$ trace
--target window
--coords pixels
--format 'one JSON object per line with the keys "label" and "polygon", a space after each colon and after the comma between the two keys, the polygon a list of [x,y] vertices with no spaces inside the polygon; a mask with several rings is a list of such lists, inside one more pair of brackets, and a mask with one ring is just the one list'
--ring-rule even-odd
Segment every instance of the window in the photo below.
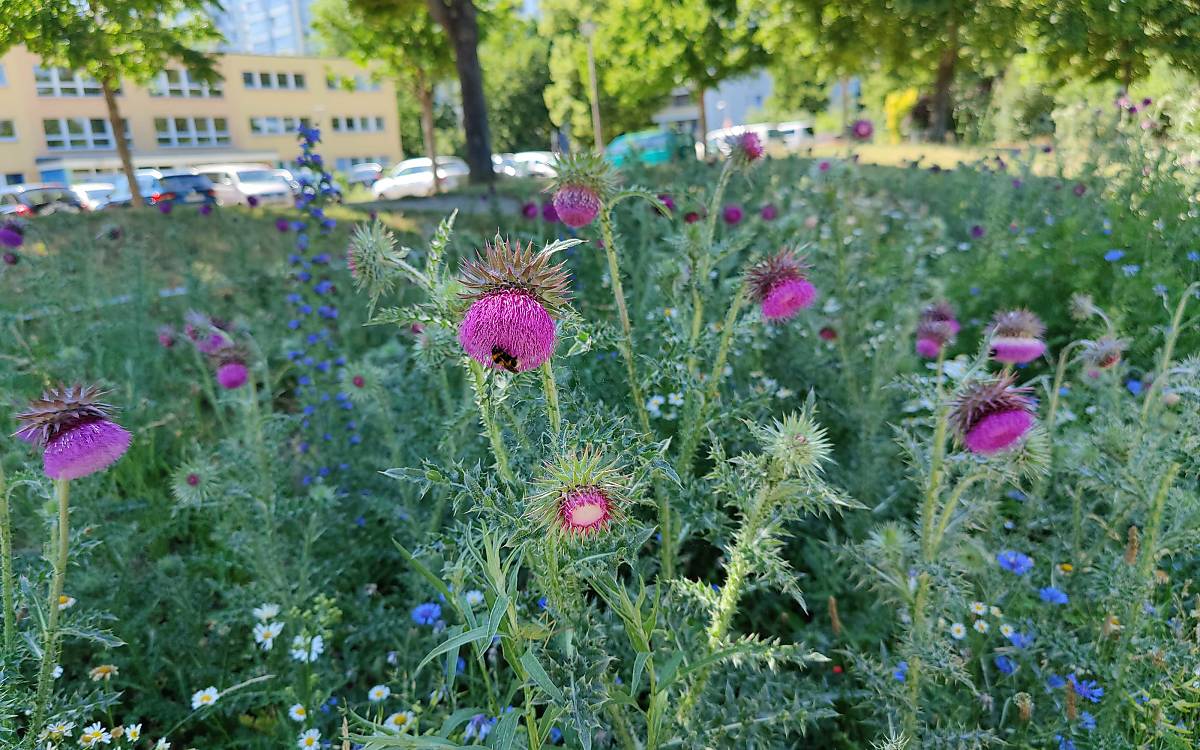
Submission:
{"label": "window", "polygon": [[6,72],[4,66],[0,63],[0,86],[7,86],[8,84]]}
{"label": "window", "polygon": [[24,173],[6,173],[4,177],[5,184],[10,185],[20,184],[24,182]]}
{"label": "window", "polygon": [[[110,149],[115,147],[110,126],[107,120],[99,118],[59,118],[42,120],[48,150],[71,150]],[[128,121],[122,120],[125,139],[129,144]]]}
{"label": "window", "polygon": [[345,133],[368,132],[382,132],[384,128],[384,120],[382,116],[341,117],[336,116],[331,119],[333,132]]}
{"label": "window", "polygon": [[382,84],[361,73],[350,76],[344,76],[331,73],[326,75],[326,89],[333,90],[376,92],[382,90]]}
{"label": "window", "polygon": [[156,139],[159,146],[168,147],[186,147],[227,145],[231,142],[226,119],[205,117],[174,117],[170,118],[155,118]]}
{"label": "window", "polygon": [[101,96],[103,92],[98,81],[69,70],[55,68],[47,69],[39,66],[34,68],[36,88],[38,96],[61,96],[68,97]]}
{"label": "window", "polygon": [[150,87],[151,96],[162,97],[160,96],[191,98],[211,98],[223,96],[223,84],[219,81],[210,84],[197,80],[192,80],[186,69],[166,69],[155,78]]}
{"label": "window", "polygon": [[250,117],[250,130],[253,135],[273,135],[288,134],[297,132],[301,126],[309,127],[311,120],[307,117],[270,117]]}
{"label": "window", "polygon": [[0,141],[13,141],[17,140],[14,122],[11,120],[0,120]]}
{"label": "window", "polygon": [[245,88],[254,89],[297,90],[306,89],[305,75],[301,73],[244,72],[242,77]]}

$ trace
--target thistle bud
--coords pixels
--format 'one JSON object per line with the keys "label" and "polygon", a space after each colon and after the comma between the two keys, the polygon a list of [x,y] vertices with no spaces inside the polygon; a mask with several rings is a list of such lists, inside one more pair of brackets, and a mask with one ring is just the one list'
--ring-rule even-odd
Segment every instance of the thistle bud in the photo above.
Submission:
{"label": "thistle bud", "polygon": [[580,228],[589,224],[597,218],[605,200],[614,188],[615,178],[610,165],[602,156],[591,153],[582,153],[559,159],[556,165],[556,175],[553,182],[554,193],[552,203],[556,217],[569,227]]}
{"label": "thistle bud", "polygon": [[552,533],[571,541],[581,541],[595,538],[623,519],[626,491],[620,479],[621,475],[615,461],[606,462],[598,449],[588,446],[580,453],[568,452],[546,464],[535,495],[530,497],[527,516],[547,533]]}
{"label": "thistle bud", "polygon": [[995,316],[990,331],[990,342],[993,360],[1007,364],[1024,364],[1032,361],[1045,354],[1046,346],[1041,339],[1044,333],[1045,327],[1037,316],[1027,310],[1014,310],[999,313]]}

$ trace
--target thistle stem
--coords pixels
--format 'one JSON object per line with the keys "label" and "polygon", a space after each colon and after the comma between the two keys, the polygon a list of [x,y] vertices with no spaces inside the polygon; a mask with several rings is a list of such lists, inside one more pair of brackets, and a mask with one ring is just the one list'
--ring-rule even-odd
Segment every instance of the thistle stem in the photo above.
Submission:
{"label": "thistle stem", "polygon": [[498,470],[505,481],[511,484],[515,484],[515,477],[510,469],[508,454],[503,441],[499,426],[495,420],[494,411],[489,402],[485,377],[482,365],[473,359],[469,359],[469,368],[473,377],[477,405],[479,409],[481,419],[487,431]]}
{"label": "thistle stem", "polygon": [[1157,396],[1161,391],[1167,376],[1167,371],[1171,364],[1174,348],[1180,333],[1181,322],[1188,303],[1194,291],[1200,288],[1200,282],[1193,282],[1184,291],[1174,313],[1164,347],[1157,372],[1145,397],[1141,414],[1141,420],[1144,426],[1149,416],[1152,406],[1155,402]]}
{"label": "thistle stem", "polygon": [[551,428],[556,435],[561,431],[561,417],[558,392],[551,359],[547,359],[540,369],[542,383],[546,399],[547,416]]}
{"label": "thistle stem", "polygon": [[0,663],[7,663],[7,659],[12,657],[16,634],[15,611],[11,526],[9,502],[5,475],[2,466],[0,466],[0,574],[3,578],[3,596],[4,658]]}
{"label": "thistle stem", "polygon": [[622,329],[623,337],[621,348],[626,367],[632,395],[642,429],[646,434],[651,432],[649,417],[637,377],[633,356],[633,347],[631,325],[625,299],[616,249],[610,208],[606,205],[602,208],[600,219],[611,283]]}
{"label": "thistle stem", "polygon": [[716,224],[720,206],[734,167],[735,159],[731,158],[725,161],[711,200],[706,224],[703,251],[707,253],[711,250],[714,241]]}
{"label": "thistle stem", "polygon": [[1143,580],[1149,579],[1158,555],[1157,545],[1162,523],[1162,518],[1166,499],[1170,489],[1182,466],[1177,462],[1172,462],[1168,468],[1153,501],[1150,518],[1147,525],[1147,533],[1145,542],[1142,546],[1142,558],[1139,564],[1139,572]]}
{"label": "thistle stem", "polygon": [[1046,420],[1046,431],[1052,438],[1056,420],[1057,411],[1060,399],[1060,393],[1065,375],[1066,368],[1070,361],[1068,354],[1076,347],[1080,345],[1080,341],[1073,341],[1065,347],[1060,353],[1053,383]]}
{"label": "thistle stem", "polygon": [[923,559],[927,562],[933,562],[933,543],[934,516],[936,512],[936,503],[940,490],[945,451],[946,436],[948,431],[949,409],[943,404],[944,370],[944,347],[938,358],[935,394],[935,427],[930,464],[930,473],[921,515],[921,538]]}
{"label": "thistle stem", "polygon": [[63,594],[66,568],[69,560],[69,507],[70,479],[55,479],[55,490],[58,512],[57,536],[51,535],[57,542],[57,553],[54,559],[48,602],[47,625],[44,633],[43,650],[32,722],[30,726],[30,736],[37,737],[44,726],[53,680],[53,667],[56,662],[61,641],[59,629],[60,611],[60,600]]}

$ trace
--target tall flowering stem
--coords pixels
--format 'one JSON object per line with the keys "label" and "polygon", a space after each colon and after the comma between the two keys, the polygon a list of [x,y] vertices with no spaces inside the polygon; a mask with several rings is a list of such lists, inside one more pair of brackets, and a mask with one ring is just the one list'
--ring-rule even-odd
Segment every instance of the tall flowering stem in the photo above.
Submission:
{"label": "tall flowering stem", "polygon": [[561,429],[561,414],[557,387],[552,365],[552,359],[547,359],[540,368],[541,378],[547,406],[547,417],[552,430],[556,435]]}
{"label": "tall flowering stem", "polygon": [[503,441],[499,425],[495,418],[495,406],[488,392],[486,378],[482,365],[475,360],[468,358],[468,367],[471,375],[481,419],[487,432],[497,466],[502,478],[511,485],[516,483],[515,476],[510,467],[508,453]]}
{"label": "tall flowering stem", "polygon": [[53,559],[53,567],[48,599],[47,623],[43,640],[43,650],[37,686],[34,712],[30,732],[31,736],[38,736],[45,722],[47,707],[53,682],[53,669],[58,660],[58,653],[61,646],[60,619],[60,600],[63,594],[66,570],[69,558],[69,503],[70,479],[55,479],[55,493],[58,512],[57,529],[52,538],[56,553]]}
{"label": "tall flowering stem", "polygon": [[11,527],[8,493],[5,474],[2,466],[0,466],[0,576],[3,576],[2,589],[3,622],[4,652],[6,656],[12,654],[16,635],[16,628],[14,607],[15,601],[14,588]]}
{"label": "tall flowering stem", "polygon": [[1174,313],[1160,360],[1158,370],[1145,397],[1141,414],[1141,420],[1144,426],[1147,421],[1152,408],[1161,392],[1172,360],[1174,348],[1181,330],[1182,319],[1188,303],[1194,292],[1200,288],[1200,282],[1193,282],[1184,291]]}
{"label": "tall flowering stem", "polygon": [[611,283],[623,334],[621,349],[625,363],[632,396],[642,430],[647,433],[651,431],[648,413],[636,372],[633,356],[632,330],[621,279],[612,221],[610,205],[606,203],[601,208],[600,219]]}

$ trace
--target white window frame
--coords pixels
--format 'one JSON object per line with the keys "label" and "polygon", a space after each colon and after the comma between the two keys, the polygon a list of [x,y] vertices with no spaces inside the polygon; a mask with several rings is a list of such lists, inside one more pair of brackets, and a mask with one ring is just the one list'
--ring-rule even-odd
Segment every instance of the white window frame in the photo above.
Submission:
{"label": "white window frame", "polygon": [[[298,91],[307,89],[307,76],[302,72],[279,72],[257,71],[243,71],[243,86],[248,89],[255,90],[293,90]],[[246,75],[250,76],[248,81]]]}
{"label": "white window frame", "polygon": [[[231,143],[227,117],[202,117],[172,116],[172,117],[155,117],[156,144],[163,148],[185,148],[227,146]],[[185,126],[181,131],[176,120],[185,120]],[[218,128],[218,121],[223,122],[224,128]],[[164,124],[166,128],[160,128],[160,121]]]}
{"label": "white window frame", "polygon": [[281,116],[261,116],[259,117],[251,117],[249,122],[251,135],[258,136],[270,136],[287,135],[297,133],[302,125],[310,125],[310,119],[306,117]]}
{"label": "white window frame", "polygon": [[18,138],[15,121],[10,119],[0,119],[0,126],[7,122],[12,130],[12,136],[5,136],[0,133],[0,142],[16,142]]}
{"label": "white window frame", "polygon": [[331,129],[337,133],[377,133],[386,131],[385,117],[381,116],[334,116],[331,120]]}
{"label": "white window frame", "polygon": [[[106,118],[67,117],[65,118],[43,118],[43,128],[47,149],[53,151],[100,150],[115,149],[115,141],[112,136],[111,127]],[[48,122],[57,122],[60,132],[57,134],[52,134],[45,130]],[[126,142],[131,143],[127,120],[122,121]],[[73,134],[70,129],[71,122],[79,125],[81,132]],[[97,122],[102,125],[98,133],[94,126]],[[71,141],[82,141],[82,145],[74,145]]]}
{"label": "white window frame", "polygon": [[[185,98],[218,98],[223,97],[223,84],[219,81],[212,84],[197,80],[192,80],[186,68],[169,68],[159,73],[150,86],[150,95],[156,97]],[[171,72],[178,74],[177,82],[171,82],[170,77]]]}
{"label": "white window frame", "polygon": [[102,89],[98,82],[77,72],[68,71],[60,68],[44,68],[40,66],[34,66],[35,87],[38,97],[96,97],[104,95]]}

